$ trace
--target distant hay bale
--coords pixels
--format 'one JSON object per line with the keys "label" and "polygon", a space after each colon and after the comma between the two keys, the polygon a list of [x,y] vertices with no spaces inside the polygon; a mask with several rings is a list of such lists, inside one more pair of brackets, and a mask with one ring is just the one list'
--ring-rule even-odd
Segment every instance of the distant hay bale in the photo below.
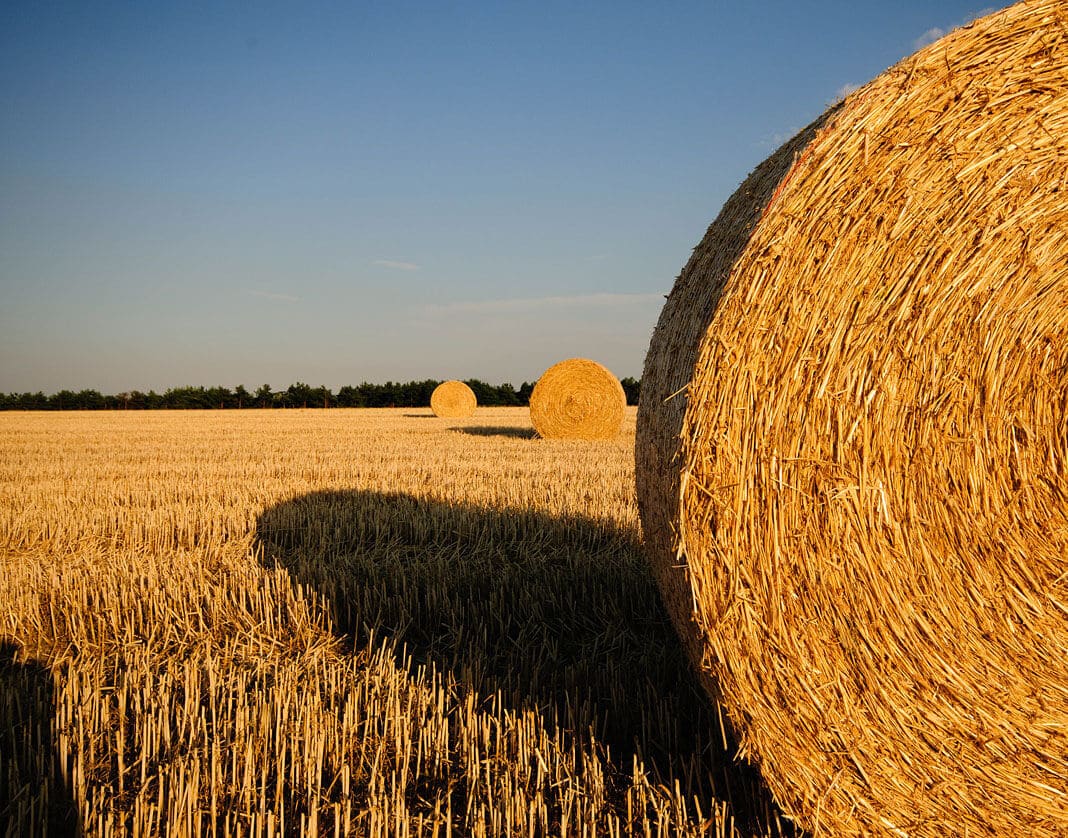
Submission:
{"label": "distant hay bale", "polygon": [[643,374],[636,449],[639,505],[648,550],[668,608],[708,688],[724,705],[745,753],[755,761],[786,813],[817,835],[1067,835],[1068,831],[1068,2],[1028,2],[980,20],[911,56],[841,102],[761,165],[727,203],[679,277],[654,333]]}
{"label": "distant hay bale", "polygon": [[530,412],[532,425],[540,436],[547,439],[607,439],[615,437],[620,431],[626,407],[626,397],[620,381],[604,366],[591,360],[575,358],[557,363],[544,372],[537,382],[530,396]]}
{"label": "distant hay bale", "polygon": [[442,418],[466,418],[473,414],[477,406],[477,399],[471,388],[462,381],[454,380],[449,380],[438,385],[431,395],[430,406],[435,415]]}

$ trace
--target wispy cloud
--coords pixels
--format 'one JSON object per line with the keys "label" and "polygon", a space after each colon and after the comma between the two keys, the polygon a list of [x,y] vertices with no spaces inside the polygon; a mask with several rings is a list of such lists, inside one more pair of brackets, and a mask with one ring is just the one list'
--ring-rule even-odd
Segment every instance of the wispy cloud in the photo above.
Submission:
{"label": "wispy cloud", "polygon": [[443,304],[431,304],[424,307],[422,312],[431,316],[439,316],[457,314],[488,314],[523,313],[538,309],[559,308],[599,308],[638,305],[655,305],[663,302],[664,295],[660,293],[640,294],[605,293],[583,295],[538,297],[459,302]]}
{"label": "wispy cloud", "polygon": [[853,83],[846,83],[838,88],[832,100],[832,104],[837,103],[843,100],[852,93],[859,89],[861,85]]}
{"label": "wispy cloud", "polygon": [[932,27],[923,33],[913,41],[913,49],[918,50],[933,43],[960,26],[965,25],[990,14],[996,11],[996,7],[985,7],[972,16],[961,22],[951,24],[945,27]]}
{"label": "wispy cloud", "polygon": [[275,301],[292,303],[300,301],[300,297],[287,294],[271,292],[259,290],[249,290],[248,293],[253,296]]}
{"label": "wispy cloud", "polygon": [[918,50],[940,39],[946,34],[947,30],[940,27],[932,27],[923,33],[913,41],[913,46],[914,50]]}
{"label": "wispy cloud", "polygon": [[394,270],[412,271],[419,270],[420,266],[417,264],[409,262],[383,259],[376,259],[372,264]]}
{"label": "wispy cloud", "polygon": [[777,149],[789,140],[793,138],[801,129],[800,127],[791,127],[784,131],[774,133],[762,136],[757,142],[756,147],[763,149]]}

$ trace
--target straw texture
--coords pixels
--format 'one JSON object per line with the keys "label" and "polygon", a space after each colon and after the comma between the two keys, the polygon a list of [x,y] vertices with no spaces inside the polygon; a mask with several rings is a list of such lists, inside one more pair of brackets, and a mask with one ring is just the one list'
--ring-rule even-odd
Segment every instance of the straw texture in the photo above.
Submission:
{"label": "straw texture", "polygon": [[647,546],[670,610],[706,682],[786,812],[818,835],[1068,834],[1068,2],[1024,2],[961,29],[905,60],[854,94],[762,165],[727,204],[682,273],[657,325],[645,367],[637,442],[639,504]]}
{"label": "straw texture", "polygon": [[626,397],[620,381],[606,368],[593,360],[574,358],[557,363],[544,372],[536,384],[530,396],[530,412],[532,425],[539,436],[549,439],[609,439],[619,434],[625,412]]}
{"label": "straw texture", "polygon": [[454,380],[449,380],[438,385],[431,395],[430,406],[435,415],[442,418],[465,418],[471,416],[475,411],[477,404],[476,396],[470,387],[462,381]]}
{"label": "straw texture", "polygon": [[[675,558],[678,551],[677,518],[680,483],[679,447],[686,404],[686,389],[693,375],[699,343],[718,303],[732,265],[739,258],[760,215],[797,154],[812,140],[825,115],[794,137],[760,165],[725,204],[674,285],[661,312],[644,365],[637,419],[636,460],[637,494],[646,551],[655,558],[653,565],[662,595],[678,631],[695,664],[704,656],[704,642],[692,619],[693,595],[685,563]],[[715,693],[715,683],[706,679],[705,688]]]}

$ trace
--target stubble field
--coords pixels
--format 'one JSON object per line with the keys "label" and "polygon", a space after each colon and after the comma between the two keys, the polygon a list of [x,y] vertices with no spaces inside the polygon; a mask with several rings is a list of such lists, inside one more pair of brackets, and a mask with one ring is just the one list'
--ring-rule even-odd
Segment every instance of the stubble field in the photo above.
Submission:
{"label": "stubble field", "polygon": [[787,834],[750,770],[731,761],[717,713],[695,686],[640,552],[633,477],[634,409],[629,408],[622,436],[607,443],[534,439],[526,408],[479,409],[470,420],[438,420],[427,410],[0,413],[0,831],[9,834],[167,835],[556,836]]}

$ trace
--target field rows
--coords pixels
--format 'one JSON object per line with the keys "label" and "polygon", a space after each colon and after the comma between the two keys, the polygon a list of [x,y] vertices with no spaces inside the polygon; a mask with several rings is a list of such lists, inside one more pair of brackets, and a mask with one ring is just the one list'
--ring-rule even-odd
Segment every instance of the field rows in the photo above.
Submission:
{"label": "field rows", "polygon": [[694,686],[640,553],[633,483],[634,409],[619,440],[597,444],[533,439],[526,409],[482,409],[468,422],[440,421],[424,410],[33,413],[0,415],[0,635],[0,725],[0,822],[9,835],[60,833],[73,824],[93,835],[592,835],[778,834],[784,831],[750,774],[724,754],[718,715]]}

